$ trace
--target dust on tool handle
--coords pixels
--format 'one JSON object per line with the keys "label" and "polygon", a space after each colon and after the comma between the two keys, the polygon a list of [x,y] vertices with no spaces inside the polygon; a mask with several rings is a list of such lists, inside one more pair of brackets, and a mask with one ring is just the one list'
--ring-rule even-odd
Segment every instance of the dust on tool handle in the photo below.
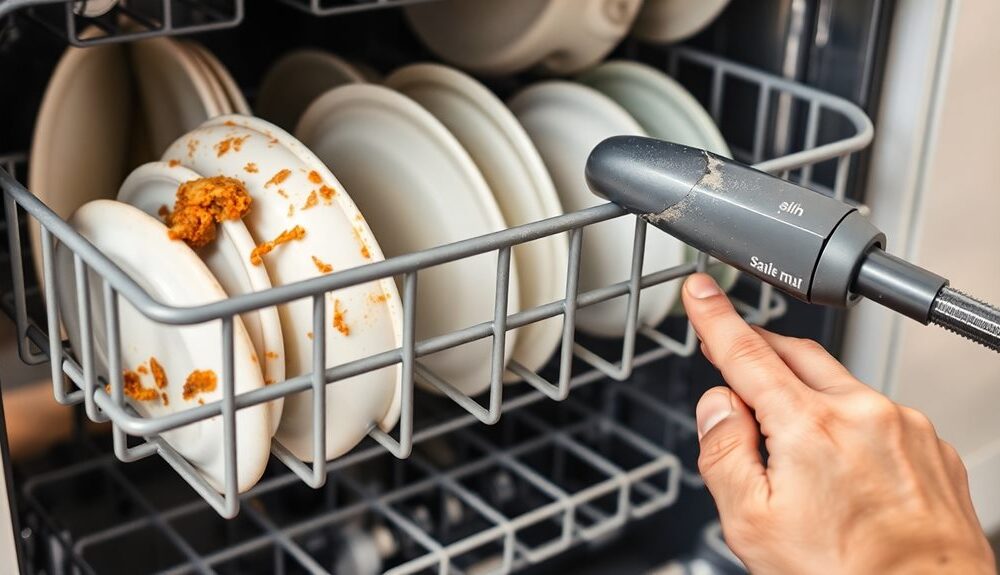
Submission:
{"label": "dust on tool handle", "polygon": [[640,136],[617,136],[605,140],[593,149],[586,165],[586,179],[592,191],[634,213],[686,243],[768,283],[805,302],[844,307],[851,305],[864,296],[924,324],[935,323],[996,351],[1000,351],[1000,310],[950,288],[946,279],[884,252],[887,237],[851,206],[732,160],[696,148]]}

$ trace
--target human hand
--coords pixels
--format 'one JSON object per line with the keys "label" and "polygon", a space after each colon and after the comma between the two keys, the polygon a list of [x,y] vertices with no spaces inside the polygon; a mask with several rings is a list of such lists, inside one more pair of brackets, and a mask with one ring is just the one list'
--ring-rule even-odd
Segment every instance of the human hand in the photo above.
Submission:
{"label": "human hand", "polygon": [[[683,300],[706,355],[731,386],[709,389],[696,407],[700,444],[699,470],[718,507],[726,542],[753,573],[995,573],[994,558],[972,506],[965,467],[953,447],[939,439],[928,418],[916,410],[898,405],[857,380],[816,342],[785,337],[746,324],[709,275],[695,274],[684,283]],[[764,462],[758,449],[763,436],[768,456]]]}

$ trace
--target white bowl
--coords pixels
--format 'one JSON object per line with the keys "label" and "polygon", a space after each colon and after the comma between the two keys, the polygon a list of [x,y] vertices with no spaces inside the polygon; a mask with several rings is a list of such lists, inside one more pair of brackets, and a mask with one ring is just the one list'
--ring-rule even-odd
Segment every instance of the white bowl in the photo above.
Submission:
{"label": "white bowl", "polygon": [[513,7],[510,0],[443,0],[412,5],[404,9],[414,30],[428,48],[443,59],[459,67],[479,73],[497,75],[513,73],[537,66],[550,73],[565,74],[581,71],[603,59],[625,36],[641,5],[641,0],[522,0]]}
{"label": "white bowl", "polygon": [[[339,87],[318,98],[304,114],[295,133],[330,166],[335,167],[377,233],[388,256],[396,256],[505,229],[506,224],[483,176],[457,140],[438,120],[412,100],[388,88],[369,84],[358,84]],[[492,252],[427,269],[418,275],[416,336],[418,340],[449,333],[493,318],[496,257]],[[422,362],[462,392],[472,396],[488,388],[490,377],[491,340],[487,338],[420,358]],[[512,265],[507,309],[512,313],[520,308],[516,260]],[[517,334],[508,331],[504,356],[505,365],[516,345]]]}
{"label": "white bowl", "polygon": [[[323,263],[339,271],[383,259],[382,252],[364,219],[341,184],[306,147],[279,128],[260,119],[241,116],[224,116],[210,121],[175,142],[164,155],[164,160],[175,160],[206,176],[225,175],[243,180],[254,204],[244,220],[256,242],[268,241],[299,224],[307,233],[302,239],[283,244],[264,257],[264,264],[274,285],[283,285],[325,274]],[[398,347],[401,341],[401,311],[399,297],[391,278],[348,288],[326,295],[326,367],[330,367]],[[376,425],[386,430],[395,425],[399,415],[399,366],[393,366],[330,384],[326,386],[326,459],[338,457],[352,448]],[[286,356],[286,371],[289,377],[311,372],[312,352],[313,308],[311,299],[301,299],[279,306]],[[282,420],[275,438],[301,460],[312,461],[312,391],[286,397]],[[320,192],[324,187],[335,192],[327,201]],[[316,197],[314,208],[301,209],[313,201],[309,197]],[[228,140],[229,149],[223,153],[221,145]]]}
{"label": "white bowl", "polygon": [[[154,398],[142,401],[129,398],[127,402],[145,417],[158,417],[222,399],[222,339],[219,321],[187,326],[173,326],[155,323],[138,312],[123,296],[118,298],[120,333],[121,366],[109,366],[105,309],[101,278],[92,272],[89,276],[89,299],[92,312],[91,333],[80,334],[73,254],[62,245],[57,248],[60,302],[63,322],[74,349],[80,353],[82,337],[92,337],[98,373],[106,376],[109,369],[137,371],[142,386],[159,392]],[[70,220],[72,226],[156,299],[174,306],[195,306],[225,299],[227,294],[199,257],[184,242],[169,239],[166,226],[137,208],[111,200],[97,200],[82,206]],[[216,490],[223,491],[224,481],[223,419],[218,416],[163,433],[163,438],[196,467]],[[268,405],[256,405],[236,412],[237,487],[241,493],[258,481],[268,461],[271,437]],[[251,391],[265,386],[250,337],[238,317],[234,323],[234,386],[236,394]],[[214,390],[185,398],[183,388],[188,377],[195,370],[211,370],[218,380]],[[150,357],[163,366],[167,384],[160,389],[154,381]]]}
{"label": "white bowl", "polygon": [[[591,88],[570,82],[552,81],[537,84],[522,91],[509,101],[510,107],[536,145],[551,175],[562,204],[567,211],[581,210],[605,202],[589,191],[584,176],[586,161],[593,147],[609,136],[630,134],[645,135],[644,131],[627,112],[610,99]],[[634,218],[622,217],[587,227],[584,233],[579,290],[586,291],[608,286],[629,279],[634,227]],[[585,332],[602,337],[621,337],[626,330],[627,301],[624,296],[581,309],[577,312],[577,326]],[[643,273],[647,274],[684,263],[683,244],[669,235],[649,229],[644,254]],[[646,325],[656,325],[666,316],[677,296],[677,288],[667,283],[642,290],[639,305],[638,320]]]}
{"label": "white bowl", "polygon": [[698,33],[714,21],[731,0],[645,0],[633,27],[632,34],[636,37],[649,42],[658,43],[673,43],[681,41]]}
{"label": "white bowl", "polygon": [[[415,100],[444,124],[464,147],[484,176],[509,226],[521,225],[560,215],[562,211],[557,194],[540,156],[524,130],[510,111],[490,90],[471,77],[455,69],[435,64],[416,64],[400,68],[385,80],[386,85]],[[558,234],[515,247],[522,308],[528,309],[561,299],[565,292],[568,252],[567,234]],[[519,328],[512,359],[533,372],[543,367],[561,341],[562,321],[556,317]],[[520,380],[508,372],[507,381]]]}
{"label": "white bowl", "polygon": [[289,131],[293,130],[304,111],[315,99],[327,91],[341,85],[366,82],[366,77],[364,71],[335,55],[319,50],[307,49],[292,52],[284,56],[271,66],[261,83],[256,102],[257,115]]}

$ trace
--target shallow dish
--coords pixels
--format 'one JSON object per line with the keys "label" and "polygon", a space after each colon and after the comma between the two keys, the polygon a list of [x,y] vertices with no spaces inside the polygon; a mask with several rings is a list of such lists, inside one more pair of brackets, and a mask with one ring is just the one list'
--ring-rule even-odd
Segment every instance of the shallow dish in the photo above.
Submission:
{"label": "shallow dish", "polygon": [[[551,175],[562,204],[567,211],[576,211],[604,203],[588,190],[584,177],[584,170],[589,153],[597,143],[610,136],[628,134],[646,135],[644,131],[628,113],[607,97],[592,89],[575,83],[552,81],[537,84],[522,91],[509,102],[510,107],[536,145]],[[631,267],[634,220],[628,216],[589,226],[584,234],[580,281],[580,291],[605,287],[628,279]],[[603,337],[621,337],[626,329],[627,301],[624,296],[613,300],[581,309],[577,315],[577,325],[584,332]],[[669,235],[650,230],[646,237],[643,272],[647,274],[684,263],[683,244]],[[668,283],[642,290],[638,318],[642,324],[657,325],[666,315],[677,297],[677,289]]]}
{"label": "shallow dish", "polygon": [[244,115],[252,115],[251,109],[238,85],[224,64],[210,51],[202,45],[196,42],[189,42],[187,46],[195,56],[201,60],[212,74],[216,81],[220,84],[228,102],[229,112]]}
{"label": "shallow dish", "polygon": [[632,29],[632,35],[646,41],[656,43],[675,43],[695,35],[713,22],[728,4],[730,0],[645,0]]}
{"label": "shallow dish", "polygon": [[137,79],[139,95],[147,126],[150,150],[154,157],[160,156],[168,146],[185,133],[199,126],[205,121],[222,113],[209,78],[203,73],[195,59],[177,40],[165,37],[158,37],[133,43],[130,47],[134,71]]}
{"label": "shallow dish", "polygon": [[[91,330],[98,373],[106,376],[109,369],[123,369],[136,378],[141,389],[127,400],[144,417],[158,417],[222,399],[222,341],[219,321],[181,327],[155,323],[138,312],[125,298],[118,296],[121,351],[121,366],[109,366],[102,279],[92,272],[89,281],[89,297],[93,320]],[[169,239],[165,225],[132,205],[110,200],[96,200],[81,207],[69,221],[73,227],[157,300],[176,306],[195,306],[225,299],[226,293],[199,257],[183,242]],[[193,464],[216,490],[222,491],[224,480],[223,418],[218,416],[163,433],[163,438]],[[268,461],[271,437],[267,405],[259,405],[239,410],[236,415],[237,483],[239,491],[246,491],[259,479]],[[57,249],[57,269],[63,322],[74,349],[82,350],[73,254],[62,246]],[[238,317],[234,323],[234,387],[237,394],[264,387],[264,381],[250,338]],[[217,383],[201,388],[188,383],[196,370]],[[157,378],[156,363],[162,367],[164,378]]]}
{"label": "shallow dish", "polygon": [[[301,118],[296,134],[329,166],[334,166],[360,206],[389,256],[400,255],[501,230],[507,226],[485,180],[467,153],[442,124],[411,99],[385,87],[368,84],[346,85],[328,92],[314,102]],[[489,253],[428,269],[419,274],[418,283],[416,336],[418,340],[449,333],[493,318],[496,257]],[[421,358],[422,362],[465,394],[472,395],[487,389],[490,378],[491,341],[487,338]],[[512,263],[508,305],[510,313],[520,308],[516,262]],[[504,357],[505,364],[516,344],[517,334],[508,331]]]}
{"label": "shallow dish", "polygon": [[[647,65],[628,61],[609,61],[578,77],[578,81],[594,88],[616,102],[630,114],[650,136],[708,150],[726,157],[731,157],[731,151],[710,115],[701,105],[694,96],[675,80],[658,70]],[[731,290],[740,276],[737,269],[712,259],[708,270],[724,290]],[[685,245],[687,261],[692,262],[697,258],[698,251]],[[671,313],[683,313],[682,304],[678,301]]]}
{"label": "shallow dish", "polygon": [[[306,147],[278,127],[254,117],[224,116],[212,120],[176,141],[163,156],[165,161],[175,160],[205,176],[224,175],[242,180],[254,203],[244,222],[258,245],[300,225],[305,236],[278,246],[262,260],[274,285],[283,285],[384,259],[380,247],[344,187]],[[327,368],[398,347],[401,340],[401,307],[394,283],[389,279],[339,290],[325,297]],[[336,458],[352,448],[376,425],[385,430],[391,429],[399,417],[399,366],[394,366],[326,385],[326,459]],[[286,373],[290,378],[311,372],[313,325],[312,300],[302,299],[279,306],[286,358]],[[312,461],[312,391],[286,397],[281,423],[275,437],[299,459]]]}
{"label": "shallow dish", "polygon": [[[126,174],[131,122],[135,105],[132,96],[130,65],[125,47],[119,44],[106,44],[83,48],[68,48],[57,65],[46,88],[35,125],[30,154],[28,188],[61,218],[68,219],[79,207],[92,200],[113,198]],[[32,253],[36,271],[41,283],[42,263],[40,227],[35,218],[29,218]]]}
{"label": "shallow dish", "polygon": [[295,51],[284,56],[271,66],[261,83],[256,102],[256,111],[259,116],[287,130],[293,130],[304,111],[315,99],[330,89],[346,84],[361,83],[366,82],[367,78],[363,70],[339,57],[324,51],[307,49]]}
{"label": "shallow dish", "polygon": [[[216,240],[196,251],[230,297],[268,289],[272,286],[264,266],[253,266],[245,256],[256,244],[241,219],[221,222]],[[162,162],[152,162],[139,167],[128,176],[119,191],[118,200],[129,204],[162,221],[161,208],[172,209],[179,186],[185,182],[200,179],[200,175],[180,165],[172,165]],[[240,316],[254,346],[256,358],[261,365],[265,384],[279,382],[285,380],[285,356],[280,321],[276,307],[270,307],[245,313]],[[276,431],[281,416],[284,400],[280,398],[267,404],[270,410],[271,435]]]}
{"label": "shallow dish", "polygon": [[518,2],[517,9],[511,9],[510,0],[445,0],[416,4],[404,8],[413,29],[429,49],[449,63],[479,73],[497,75],[513,73],[537,66],[548,73],[565,74],[580,71],[603,59],[626,34],[641,5],[641,0],[530,0]]}
{"label": "shallow dish", "polygon": [[[463,146],[482,173],[494,196],[508,225],[515,226],[561,215],[562,211],[555,189],[538,152],[510,110],[491,92],[475,79],[455,69],[435,64],[415,64],[397,70],[385,80],[386,85],[413,99],[443,123]],[[559,234],[514,247],[517,260],[521,308],[530,309],[562,298],[565,294],[568,248],[566,234]],[[563,322],[557,317],[519,328],[512,359],[534,372],[543,367],[560,342]],[[515,381],[521,379],[507,373],[507,381]]]}

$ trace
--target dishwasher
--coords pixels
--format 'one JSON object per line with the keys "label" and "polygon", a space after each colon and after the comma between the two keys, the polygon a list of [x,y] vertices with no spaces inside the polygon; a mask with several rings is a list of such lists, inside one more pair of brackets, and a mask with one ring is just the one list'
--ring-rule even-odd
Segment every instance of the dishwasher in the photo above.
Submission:
{"label": "dishwasher", "polygon": [[[276,291],[267,306],[297,298],[322,302],[325,292],[384,277],[400,277],[404,316],[410,316],[400,348],[273,385],[270,399],[324,386],[389,364],[402,366],[401,423],[387,432],[374,427],[359,445],[340,458],[307,462],[276,446],[261,480],[246,493],[209,486],[162,434],[184,424],[216,417],[230,423],[219,441],[235,467],[235,412],[252,404],[225,385],[222,399],[189,411],[187,419],[142,416],[105,390],[90,361],[76,360],[53,313],[54,288],[32,262],[28,227],[41,223],[43,252],[77,234],[27,189],[32,129],[46,83],[63,49],[168,36],[194,37],[225,63],[252,104],[265,69],[283,53],[301,47],[321,48],[385,73],[407,63],[439,60],[411,32],[402,11],[422,0],[125,0],[101,17],[82,16],[88,3],[45,0],[0,0],[0,185],[4,193],[3,308],[6,313],[2,391],[6,396],[37,381],[68,418],[65,436],[28,457],[12,457],[4,434],[0,472],[0,573],[456,573],[741,573],[741,565],[724,545],[712,501],[698,475],[694,406],[701,393],[722,380],[700,353],[697,337],[683,315],[672,315],[658,325],[643,325],[636,316],[641,293],[705,268],[709,256],[643,275],[641,254],[647,234],[645,222],[608,204],[386,259],[379,263],[330,274],[307,291]],[[889,36],[897,5],[893,1],[783,0],[765,3],[732,0],[710,26],[680,44],[657,45],[626,37],[607,58],[647,63],[676,79],[699,100],[722,131],[737,160],[866,210],[865,189]],[[563,232],[569,237],[570,278],[584,251],[583,230],[616,217],[628,220],[633,229],[630,278],[584,291],[571,278],[560,301],[507,314],[506,297],[512,246]],[[433,394],[412,386],[427,375],[419,356],[475,340],[489,340],[496,355],[508,330],[553,317],[564,321],[559,349],[542,369],[520,373],[522,383],[505,386],[496,372],[487,391],[473,397],[456,390]],[[418,273],[430,266],[492,253],[498,262],[493,320],[415,342],[412,317]],[[844,344],[845,312],[802,304],[744,273],[730,293],[746,320],[784,333],[817,339],[836,354]],[[122,292],[144,313],[181,324],[213,320],[231,326],[237,310],[223,302],[179,315],[127,285],[127,276],[103,264],[100,252],[74,249],[77,277],[99,277],[107,302]],[[613,298],[624,298],[628,329],[620,339],[595,338],[574,329],[575,310]],[[539,76],[534,71],[481,78],[503,100]],[[314,434],[324,435],[325,418],[315,417]],[[510,1],[509,10],[539,3]]]}

